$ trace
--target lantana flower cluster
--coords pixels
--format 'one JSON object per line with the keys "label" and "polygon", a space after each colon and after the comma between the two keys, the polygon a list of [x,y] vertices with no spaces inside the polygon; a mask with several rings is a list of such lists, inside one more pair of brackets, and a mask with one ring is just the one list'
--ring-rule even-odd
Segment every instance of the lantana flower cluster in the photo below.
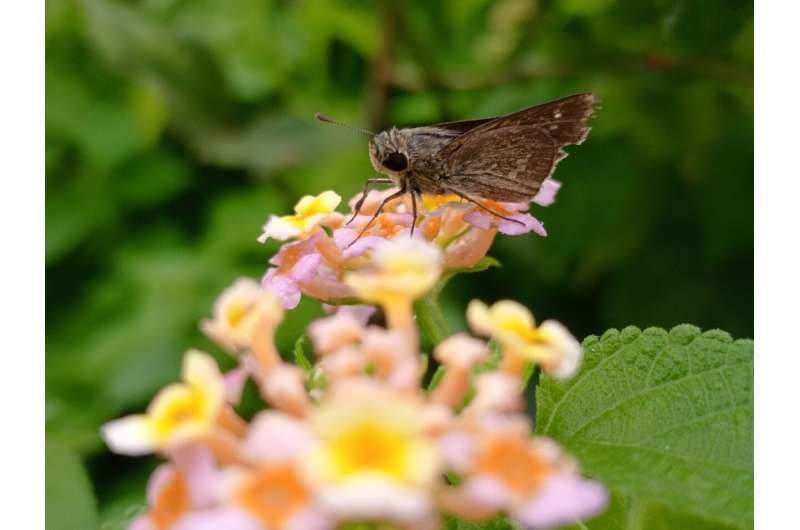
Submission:
{"label": "lantana flower cluster", "polygon": [[[349,200],[350,212],[346,215],[336,212],[342,198],[333,191],[326,191],[317,196],[305,196],[295,206],[295,213],[287,216],[270,216],[258,241],[265,242],[268,238],[286,242],[269,262],[271,266],[262,280],[264,287],[276,292],[287,310],[293,308],[299,303],[302,293],[317,299],[334,303],[353,298],[355,294],[354,289],[343,280],[347,273],[360,269],[368,263],[368,251],[383,241],[409,236],[413,232],[442,250],[444,269],[449,271],[472,267],[487,253],[497,233],[519,235],[534,232],[541,236],[547,235],[543,224],[527,212],[529,205],[525,203],[504,203],[482,199],[479,205],[465,201],[455,195],[422,195],[415,223],[410,194],[389,200],[373,220],[374,215],[385,199],[397,192],[397,187],[358,195]],[[561,184],[553,179],[546,179],[532,202],[546,207],[553,202]]]}
{"label": "lantana flower cluster", "polygon": [[[483,220],[481,211],[461,205],[441,206],[446,199],[428,200],[415,237],[410,237],[403,201],[393,203],[370,231],[352,245],[355,229],[345,226],[341,215],[334,212],[339,197],[329,192],[299,201],[294,216],[271,219],[265,228],[265,237],[299,238],[283,246],[263,284],[248,278],[238,279],[217,298],[211,318],[201,323],[202,331],[236,360],[236,367],[224,373],[210,354],[191,349],[184,354],[181,380],[160,390],[145,412],[108,422],[101,432],[111,450],[126,455],[158,454],[166,460],[149,478],[146,510],[131,523],[130,530],[330,530],[348,528],[439,529],[447,518],[478,521],[504,516],[525,529],[555,528],[594,516],[608,503],[603,485],[582,476],[577,463],[552,440],[534,434],[522,397],[533,366],[552,377],[567,378],[576,373],[582,358],[581,346],[562,324],[551,320],[538,324],[527,308],[506,299],[490,306],[474,299],[465,316],[473,334],[456,333],[434,346],[431,361],[421,350],[413,303],[433,290],[446,272],[480,259],[503,222]],[[288,362],[275,343],[275,333],[300,291],[326,301],[344,298],[358,299],[362,305],[327,306],[330,314],[311,323],[305,332],[314,350],[313,364],[302,351],[297,363]],[[247,420],[238,412],[244,384],[253,380],[263,401],[263,409]],[[507,205],[493,205],[515,216],[526,216]],[[434,363],[438,364],[437,376],[431,378]]]}

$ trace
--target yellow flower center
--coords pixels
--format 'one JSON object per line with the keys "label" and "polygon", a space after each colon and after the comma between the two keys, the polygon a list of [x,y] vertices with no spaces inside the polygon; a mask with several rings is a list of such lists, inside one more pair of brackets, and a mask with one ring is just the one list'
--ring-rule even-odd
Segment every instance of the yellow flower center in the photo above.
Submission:
{"label": "yellow flower center", "polygon": [[205,421],[206,405],[205,398],[202,393],[192,389],[186,388],[184,392],[177,393],[166,403],[163,409],[158,414],[154,416],[152,424],[155,430],[156,436],[162,439],[168,438],[170,434],[174,429],[182,424],[193,421]]}
{"label": "yellow flower center", "polygon": [[236,300],[231,302],[227,308],[226,315],[226,319],[230,327],[235,327],[239,324],[250,309],[250,304],[243,300]]}
{"label": "yellow flower center", "polygon": [[374,472],[388,475],[399,480],[403,479],[409,464],[408,459],[409,453],[410,439],[405,433],[401,433],[369,421],[364,421],[341,433],[331,441],[331,454],[336,473],[342,477],[361,472]]}
{"label": "yellow flower center", "polygon": [[527,341],[535,341],[538,337],[538,331],[534,328],[519,320],[506,319],[498,322],[498,326],[503,330],[511,332]]}

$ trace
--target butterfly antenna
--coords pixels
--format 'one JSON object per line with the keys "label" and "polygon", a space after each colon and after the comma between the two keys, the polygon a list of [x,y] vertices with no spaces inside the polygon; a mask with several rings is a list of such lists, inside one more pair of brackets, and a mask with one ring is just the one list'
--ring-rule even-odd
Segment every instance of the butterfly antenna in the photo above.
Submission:
{"label": "butterfly antenna", "polygon": [[320,121],[329,123],[334,124],[371,137],[376,135],[375,133],[368,130],[348,125],[333,119],[321,113],[315,113],[315,118]]}

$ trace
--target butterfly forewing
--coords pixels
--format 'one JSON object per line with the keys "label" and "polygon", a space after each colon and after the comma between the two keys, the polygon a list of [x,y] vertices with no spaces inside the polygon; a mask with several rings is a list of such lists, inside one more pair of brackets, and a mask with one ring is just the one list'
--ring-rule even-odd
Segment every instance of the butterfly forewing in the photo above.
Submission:
{"label": "butterfly forewing", "polygon": [[497,118],[483,118],[485,119],[480,119],[457,121],[439,123],[428,126],[428,127],[433,128],[445,129],[449,131],[453,131],[462,134],[476,127],[492,121]]}
{"label": "butterfly forewing", "polygon": [[472,196],[510,202],[528,202],[537,193],[542,181],[548,176],[558,156],[559,144],[538,126],[509,126],[497,129],[493,129],[472,137],[461,145],[448,159],[450,167],[446,181],[448,186]]}
{"label": "butterfly forewing", "polygon": [[563,146],[582,143],[589,131],[586,122],[594,110],[595,100],[593,94],[578,94],[533,107],[505,116],[490,120],[473,127],[451,141],[442,151],[445,162],[447,187],[480,197],[503,201],[529,201],[536,193],[544,180],[551,175],[556,163],[566,155]]}

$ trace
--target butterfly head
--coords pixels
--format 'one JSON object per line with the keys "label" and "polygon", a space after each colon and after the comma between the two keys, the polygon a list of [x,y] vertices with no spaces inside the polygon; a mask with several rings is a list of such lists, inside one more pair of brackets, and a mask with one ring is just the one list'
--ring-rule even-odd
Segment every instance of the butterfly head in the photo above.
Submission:
{"label": "butterfly head", "polygon": [[388,131],[384,131],[371,138],[369,144],[369,149],[370,159],[376,171],[389,176],[399,182],[403,173],[408,169],[409,163],[408,157],[406,151],[405,144],[395,128]]}

